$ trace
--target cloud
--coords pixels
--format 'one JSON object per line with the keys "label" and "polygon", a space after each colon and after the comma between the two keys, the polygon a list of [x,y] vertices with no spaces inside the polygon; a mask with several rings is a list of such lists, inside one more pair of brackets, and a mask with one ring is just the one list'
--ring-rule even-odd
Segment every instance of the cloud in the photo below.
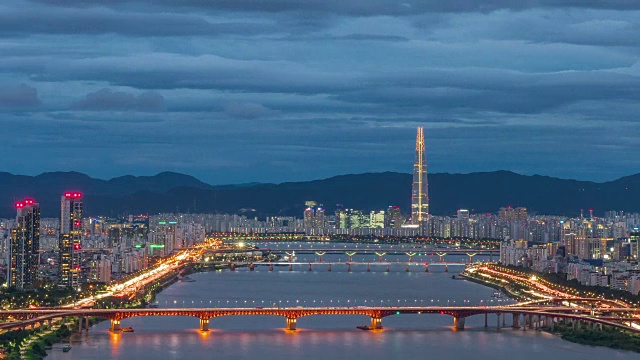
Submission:
{"label": "cloud", "polygon": [[87,94],[85,97],[75,102],[71,105],[71,109],[78,110],[103,111],[141,111],[152,112],[165,110],[166,106],[164,97],[156,92],[146,92],[136,95],[119,91],[113,91],[107,87],[98,91]]}
{"label": "cloud", "polygon": [[38,94],[36,89],[25,84],[19,84],[21,85],[10,87],[0,87],[0,108],[30,108],[40,106],[42,101],[38,98]]}
{"label": "cloud", "polygon": [[254,103],[243,102],[239,103],[233,103],[227,104],[224,108],[225,113],[235,118],[254,119],[264,117],[273,114],[272,110],[260,104]]}
{"label": "cloud", "polygon": [[[425,13],[446,13],[489,12],[502,9],[519,10],[538,8],[577,8],[627,10],[640,9],[640,4],[634,0],[610,0],[606,1],[592,0],[531,0],[527,1],[497,0],[474,1],[464,0],[435,1],[413,0],[398,1],[394,0],[361,0],[339,1],[295,0],[271,0],[267,1],[245,0],[185,0],[181,1],[167,0],[110,0],[110,6],[135,5],[151,5],[178,8],[195,8],[218,11],[222,10],[235,11],[277,13],[288,12],[304,12],[327,13],[354,16],[370,16],[379,15],[408,16]],[[73,7],[102,6],[106,3],[101,0],[35,0],[41,3],[58,6]]]}
{"label": "cloud", "polygon": [[275,27],[271,25],[257,22],[244,22],[212,21],[200,15],[173,13],[153,13],[133,11],[119,12],[104,8],[76,9],[58,9],[40,8],[32,9],[16,8],[0,11],[0,32],[3,36],[16,35],[43,34],[83,34],[87,35],[108,34],[119,34],[127,36],[143,37],[184,36],[194,35],[203,36],[218,36],[228,34],[256,35],[276,31]]}

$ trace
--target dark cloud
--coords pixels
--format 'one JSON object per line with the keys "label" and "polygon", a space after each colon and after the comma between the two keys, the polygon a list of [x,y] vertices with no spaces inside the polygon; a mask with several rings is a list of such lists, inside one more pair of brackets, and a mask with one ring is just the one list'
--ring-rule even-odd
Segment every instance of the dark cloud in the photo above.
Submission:
{"label": "dark cloud", "polygon": [[[567,177],[608,179],[634,172],[640,165],[640,125],[640,1],[555,0],[420,1],[372,0],[332,1],[298,0],[5,0],[0,7],[0,84],[29,84],[0,90],[0,119],[5,137],[0,142],[0,168],[16,172],[56,170],[78,170],[104,177],[128,173],[155,173],[166,170],[185,171],[214,182],[285,181],[317,178],[342,173],[391,170],[410,172],[415,126],[424,125],[427,137],[429,166],[434,171],[460,172],[505,169]],[[71,140],[59,128],[76,128]]]}
{"label": "dark cloud", "polygon": [[233,117],[237,118],[250,119],[254,119],[272,115],[274,112],[270,109],[260,104],[243,102],[245,103],[239,103],[231,103],[226,105],[224,109],[225,113]]}
{"label": "dark cloud", "polygon": [[146,92],[136,95],[119,91],[113,91],[110,89],[106,88],[95,92],[87,94],[85,97],[75,102],[71,105],[71,109],[80,110],[107,111],[163,111],[166,107],[164,96],[154,92]]}
{"label": "dark cloud", "polygon": [[32,108],[41,105],[41,102],[38,96],[37,90],[34,88],[21,83],[20,85],[11,87],[0,87],[0,108]]}
{"label": "dark cloud", "polygon": [[0,12],[0,33],[5,36],[12,35],[37,34],[120,34],[130,36],[147,36],[151,37],[196,35],[203,36],[217,36],[225,34],[235,34],[252,35],[277,31],[273,26],[249,22],[210,22],[204,17],[190,14],[127,12],[123,13],[103,8],[78,10],[74,9],[14,9]]}
{"label": "dark cloud", "polygon": [[[494,0],[477,1],[461,0],[437,1],[413,0],[361,0],[339,1],[293,0],[271,0],[267,1],[245,0],[185,0],[181,1],[165,0],[110,0],[110,6],[117,6],[127,4],[135,4],[174,7],[194,7],[213,10],[226,10],[276,13],[281,12],[300,12],[305,11],[323,13],[331,13],[354,16],[393,15],[410,15],[433,12],[488,12],[501,9],[518,10],[537,8],[582,8],[627,10],[640,9],[640,4],[634,0],[611,0],[607,1],[591,0]],[[98,6],[105,5],[104,1],[98,0],[36,0],[40,2],[52,5],[73,7]]]}

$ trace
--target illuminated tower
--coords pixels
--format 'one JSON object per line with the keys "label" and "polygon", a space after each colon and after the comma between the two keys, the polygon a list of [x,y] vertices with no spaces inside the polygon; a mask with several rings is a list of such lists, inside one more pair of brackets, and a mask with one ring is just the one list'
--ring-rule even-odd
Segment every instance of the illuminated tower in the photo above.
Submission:
{"label": "illuminated tower", "polygon": [[417,127],[416,148],[416,153],[413,174],[412,194],[411,219],[413,224],[419,224],[427,219],[429,214],[429,202],[428,191],[427,170],[425,154],[425,148],[423,127]]}
{"label": "illuminated tower", "polygon": [[39,204],[30,199],[26,199],[15,204],[17,212],[16,221],[17,227],[12,230],[9,247],[9,263],[7,267],[7,286],[16,288],[21,290],[25,288],[33,288],[38,280],[39,254],[40,220],[40,211]]}
{"label": "illuminated tower", "polygon": [[83,209],[82,194],[77,192],[67,192],[61,198],[61,214],[59,244],[59,285],[65,287],[79,288],[81,275],[81,260],[82,219]]}

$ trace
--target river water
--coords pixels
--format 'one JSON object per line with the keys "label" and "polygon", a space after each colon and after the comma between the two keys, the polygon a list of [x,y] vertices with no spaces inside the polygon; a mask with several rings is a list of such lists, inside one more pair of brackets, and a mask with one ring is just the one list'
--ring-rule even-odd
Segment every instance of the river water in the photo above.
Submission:
{"label": "river water", "polygon": [[[489,329],[484,329],[484,316],[467,317],[465,331],[453,331],[450,315],[396,315],[383,318],[383,331],[360,331],[354,326],[369,323],[370,318],[362,316],[314,316],[298,319],[298,331],[285,331],[285,318],[265,316],[212,318],[209,333],[198,332],[198,319],[185,317],[150,317],[125,319],[121,326],[132,326],[136,332],[115,334],[108,332],[109,322],[104,322],[73,338],[71,352],[51,351],[49,359],[132,359],[149,360],[172,359],[240,359],[252,358],[269,359],[412,359],[435,358],[539,360],[549,358],[568,360],[601,359],[637,359],[639,354],[570,343],[546,333],[505,328],[497,331],[495,316],[489,316]],[[309,272],[306,265],[298,265],[290,272],[288,266],[274,268],[273,273],[266,267],[259,267],[253,272],[243,269],[192,274],[193,282],[177,282],[156,297],[160,307],[247,307],[296,306],[435,305],[497,305],[511,302],[493,297],[493,289],[463,280],[452,279],[456,267],[452,266],[444,273],[444,267],[433,265],[424,273],[424,266],[413,265],[407,273],[404,265],[393,265],[388,273],[385,266],[372,266],[368,273],[365,266],[355,267],[348,273],[344,265],[334,265],[331,272],[323,265],[317,265]],[[413,261],[437,262],[439,258],[426,252]],[[355,255],[353,261],[375,262],[378,256]],[[346,261],[347,255],[325,255],[323,261]],[[313,261],[317,255],[297,255],[300,262]],[[465,261],[466,256],[446,256],[447,261]],[[407,260],[401,256],[384,256],[383,261]]]}

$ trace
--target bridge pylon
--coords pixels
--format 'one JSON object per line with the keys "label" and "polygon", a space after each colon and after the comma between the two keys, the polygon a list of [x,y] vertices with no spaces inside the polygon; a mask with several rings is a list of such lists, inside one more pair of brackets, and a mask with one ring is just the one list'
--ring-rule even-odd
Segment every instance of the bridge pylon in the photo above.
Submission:
{"label": "bridge pylon", "polygon": [[112,332],[120,332],[121,328],[120,324],[120,320],[116,319],[112,319],[111,321],[111,325],[110,330]]}
{"label": "bridge pylon", "polygon": [[470,265],[473,261],[473,257],[478,254],[476,253],[467,253],[467,254],[469,257],[469,263]]}
{"label": "bridge pylon", "polygon": [[200,318],[200,322],[199,329],[200,331],[205,332],[209,331],[209,325],[210,319],[208,318]]}
{"label": "bridge pylon", "polygon": [[379,262],[382,262],[383,260],[383,256],[386,255],[386,252],[375,252],[375,254],[379,256]]}
{"label": "bridge pylon", "polygon": [[408,252],[405,254],[409,256],[409,262],[412,262],[413,255],[414,256],[417,254],[414,252]]}
{"label": "bridge pylon", "polygon": [[287,317],[286,320],[286,329],[289,330],[296,330],[297,320],[297,318],[293,317]]}
{"label": "bridge pylon", "polygon": [[326,255],[326,252],[315,252],[315,253],[319,258],[319,262],[322,262],[322,258],[325,253]]}
{"label": "bridge pylon", "polygon": [[447,253],[437,253],[435,254],[439,256],[439,262],[443,262],[443,257],[447,255]]}
{"label": "bridge pylon", "polygon": [[371,329],[382,329],[382,318],[380,317],[372,316],[371,319]]}
{"label": "bridge pylon", "polygon": [[345,252],[345,254],[349,256],[349,262],[352,262],[353,261],[352,257],[357,253],[355,252]]}

